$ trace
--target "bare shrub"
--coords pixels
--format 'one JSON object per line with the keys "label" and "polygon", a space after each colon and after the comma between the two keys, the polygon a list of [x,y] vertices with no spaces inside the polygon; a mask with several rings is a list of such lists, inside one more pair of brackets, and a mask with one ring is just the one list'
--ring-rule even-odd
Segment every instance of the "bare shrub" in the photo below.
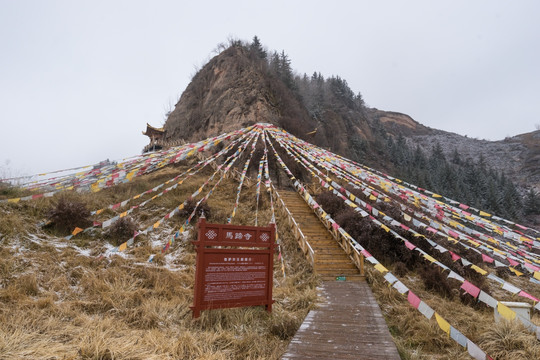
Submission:
{"label": "bare shrub", "polygon": [[394,272],[397,276],[401,277],[407,274],[408,270],[406,265],[402,262],[396,262],[394,265]]}
{"label": "bare shrub", "polygon": [[61,197],[55,207],[49,210],[48,217],[50,221],[50,226],[56,230],[65,233],[69,233],[76,227],[85,228],[91,224],[90,218],[90,211],[87,209],[86,204],[78,200],[65,197]]}
{"label": "bare shrub", "polygon": [[[178,216],[184,219],[188,218],[194,210],[197,204],[197,201],[190,197],[184,204],[184,208],[178,212]],[[207,220],[212,218],[212,210],[205,200],[197,207],[197,210],[192,221],[198,219],[201,214],[202,210]]]}
{"label": "bare shrub", "polygon": [[330,191],[326,191],[316,196],[316,200],[324,210],[334,218],[336,218],[337,214],[345,208],[344,202],[340,199]]}
{"label": "bare shrub", "polygon": [[513,274],[507,267],[500,267],[496,268],[496,275],[499,277],[503,279],[506,279]]}
{"label": "bare shrub", "polygon": [[122,217],[113,223],[109,228],[104,234],[106,238],[110,239],[113,244],[118,245],[122,244],[123,242],[132,237],[137,229],[137,225],[135,223],[131,218],[127,217]]}
{"label": "bare shrub", "polygon": [[427,290],[435,291],[441,296],[450,299],[452,299],[454,295],[452,291],[452,288],[447,279],[440,269],[430,266],[425,266],[421,272],[421,277],[423,281],[424,285]]}
{"label": "bare shrub", "polygon": [[284,314],[277,315],[271,316],[270,327],[270,333],[278,337],[283,340],[288,340],[294,336],[300,325],[299,319],[290,315]]}

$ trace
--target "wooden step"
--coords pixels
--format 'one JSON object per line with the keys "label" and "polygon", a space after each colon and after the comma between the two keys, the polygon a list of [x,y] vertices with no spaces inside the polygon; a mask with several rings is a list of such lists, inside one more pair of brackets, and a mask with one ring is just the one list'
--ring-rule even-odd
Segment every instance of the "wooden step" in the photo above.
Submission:
{"label": "wooden step", "polygon": [[360,281],[364,279],[360,272],[356,266],[315,214],[297,193],[282,191],[280,194],[290,212],[315,253],[315,259],[314,270],[325,280],[347,279],[345,281]]}

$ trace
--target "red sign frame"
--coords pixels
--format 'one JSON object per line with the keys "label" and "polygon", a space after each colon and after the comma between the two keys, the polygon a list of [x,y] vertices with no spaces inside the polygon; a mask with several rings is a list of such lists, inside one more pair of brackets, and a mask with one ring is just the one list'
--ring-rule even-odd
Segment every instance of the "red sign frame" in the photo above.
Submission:
{"label": "red sign frame", "polygon": [[194,296],[194,305],[190,307],[193,312],[193,318],[199,318],[201,310],[212,309],[264,305],[269,313],[272,307],[273,269],[273,260],[275,245],[275,223],[267,227],[262,227],[207,223],[205,218],[200,218],[197,224],[198,228],[198,240],[193,242],[197,251]]}

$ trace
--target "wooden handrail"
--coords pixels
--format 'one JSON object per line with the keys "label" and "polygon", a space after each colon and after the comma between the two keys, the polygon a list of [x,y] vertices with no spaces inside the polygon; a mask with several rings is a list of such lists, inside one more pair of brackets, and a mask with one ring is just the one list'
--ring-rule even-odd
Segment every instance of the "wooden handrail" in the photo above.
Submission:
{"label": "wooden handrail", "polygon": [[340,232],[332,227],[331,222],[321,216],[321,213],[317,209],[313,209],[306,198],[303,196],[301,187],[297,187],[297,190],[301,197],[308,205],[335,239],[340,245],[343,249],[350,257],[353,262],[357,267],[360,271],[360,273],[363,277],[365,275],[364,268],[364,256],[358,250],[351,241]]}
{"label": "wooden handrail", "polygon": [[309,260],[314,267],[315,263],[315,253],[308,240],[299,227],[296,221],[293,216],[287,208],[283,200],[272,184],[271,185],[273,192],[275,202],[279,205],[282,215],[286,217],[287,220],[293,231],[294,236],[299,243],[300,247]]}

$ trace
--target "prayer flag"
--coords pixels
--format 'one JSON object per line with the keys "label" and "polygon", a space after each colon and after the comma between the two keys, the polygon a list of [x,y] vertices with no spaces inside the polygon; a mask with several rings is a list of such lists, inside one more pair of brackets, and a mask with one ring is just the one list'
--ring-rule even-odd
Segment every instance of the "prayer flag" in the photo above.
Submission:
{"label": "prayer flag", "polygon": [[443,318],[437,313],[435,311],[435,314],[436,320],[439,326],[443,331],[449,335],[450,335],[450,324]]}
{"label": "prayer flag", "polygon": [[418,309],[419,304],[420,306],[421,299],[411,291],[409,289],[408,296],[408,301],[413,307]]}
{"label": "prayer flag", "polygon": [[481,290],[477,287],[471,283],[466,280],[465,280],[460,288],[464,290],[475,298],[477,298]]}
{"label": "prayer flag", "polygon": [[388,269],[383,266],[383,265],[379,263],[375,265],[375,270],[376,268],[379,272],[384,273],[388,271]]}

